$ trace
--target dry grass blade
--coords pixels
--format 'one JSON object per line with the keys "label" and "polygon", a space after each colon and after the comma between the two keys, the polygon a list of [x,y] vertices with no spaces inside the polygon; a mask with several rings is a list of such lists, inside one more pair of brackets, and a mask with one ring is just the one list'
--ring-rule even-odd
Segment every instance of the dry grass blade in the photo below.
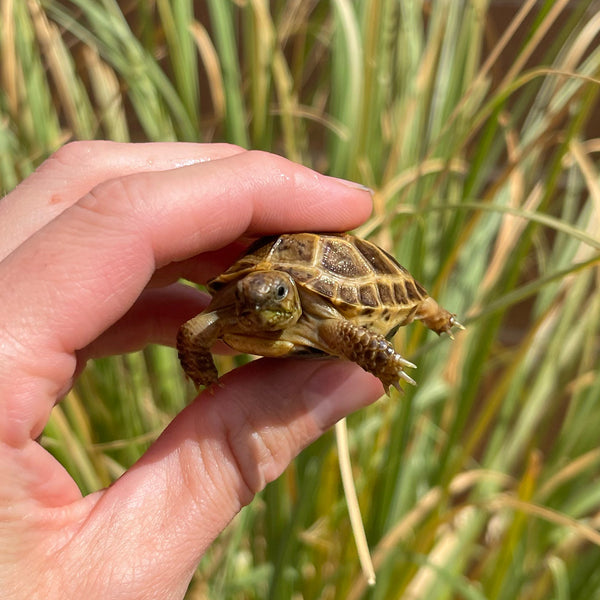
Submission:
{"label": "dry grass blade", "polygon": [[[597,120],[600,79],[600,10],[596,1],[534,0],[502,5],[486,2],[313,1],[283,0],[130,3],[84,0],[3,0],[1,9],[0,191],[9,191],[65,139],[99,136],[115,139],[224,141],[281,153],[331,174],[361,181],[375,189],[375,214],[359,231],[375,237],[469,328],[454,341],[429,335],[418,323],[402,329],[396,340],[405,356],[419,365],[419,387],[407,390],[401,401],[386,401],[349,417],[356,486],[377,573],[377,585],[369,590],[358,570],[330,435],[305,450],[289,470],[236,519],[200,565],[195,593],[225,598],[354,598],[391,599],[412,593],[435,600],[452,597],[497,599],[594,598],[600,588],[598,535],[597,426],[600,392],[600,280],[600,177]],[[171,350],[150,348],[141,354],[90,362],[74,394],[51,421],[44,440],[67,465],[85,492],[104,484],[127,468],[185,403],[186,389]],[[227,369],[245,360],[229,357],[219,364]]]}
{"label": "dry grass blade", "polygon": [[376,579],[375,573],[368,547],[368,544],[360,512],[360,508],[353,479],[351,467],[346,420],[342,419],[335,425],[336,438],[341,476],[351,524],[361,566],[365,579],[370,586],[375,585]]}
{"label": "dry grass blade", "polygon": [[218,123],[224,119],[226,111],[226,105],[223,78],[217,53],[205,27],[201,24],[196,22],[191,25],[191,31],[195,41],[207,74],[209,89],[211,96],[214,113],[214,122]]}
{"label": "dry grass blade", "polygon": [[2,84],[7,101],[8,109],[11,114],[16,115],[18,110],[17,57],[15,42],[15,22],[12,17],[14,8],[14,0],[7,0],[0,6],[1,14],[1,22],[5,24],[1,41],[1,46],[2,64],[0,68],[2,72]]}
{"label": "dry grass blade", "polygon": [[49,21],[37,0],[27,0],[27,5],[31,14],[37,37],[40,45],[48,62],[48,67],[60,98],[60,103],[74,136],[83,139],[93,137],[94,132],[90,125],[93,121],[91,107],[84,87],[77,76],[71,55],[67,51],[64,41],[57,27]]}
{"label": "dry grass blade", "polygon": [[112,141],[126,142],[130,140],[125,111],[122,100],[122,95],[119,82],[114,72],[100,57],[95,49],[90,47],[84,47],[82,52],[83,58],[89,73],[89,78],[99,113],[99,126]]}

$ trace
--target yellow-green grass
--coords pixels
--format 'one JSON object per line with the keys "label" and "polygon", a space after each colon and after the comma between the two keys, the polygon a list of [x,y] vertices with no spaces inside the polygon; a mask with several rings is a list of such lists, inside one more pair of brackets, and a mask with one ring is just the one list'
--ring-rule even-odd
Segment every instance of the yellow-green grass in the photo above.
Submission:
{"label": "yellow-green grass", "polygon": [[[597,434],[600,417],[600,293],[600,183],[598,172],[599,7],[593,0],[572,3],[562,0],[517,3],[509,21],[500,21],[498,7],[481,0],[284,2],[256,0],[158,1],[71,0],[4,0],[0,17],[0,194],[10,190],[56,148],[71,139],[226,141],[276,152],[328,173],[361,181],[376,190],[374,215],[359,231],[392,252],[468,329],[454,341],[434,336],[418,324],[402,329],[395,340],[405,356],[418,364],[418,386],[350,417],[350,448],[359,500],[377,572],[377,586],[367,591],[350,532],[332,434],[312,445],[231,524],[205,557],[190,588],[189,598],[448,598],[491,599],[600,598],[600,453]],[[172,349],[149,348],[142,353],[91,362],[75,388],[53,414],[42,441],[61,459],[86,493],[107,485],[138,457],[191,396]],[[231,357],[219,363],[222,371],[236,365]]]}

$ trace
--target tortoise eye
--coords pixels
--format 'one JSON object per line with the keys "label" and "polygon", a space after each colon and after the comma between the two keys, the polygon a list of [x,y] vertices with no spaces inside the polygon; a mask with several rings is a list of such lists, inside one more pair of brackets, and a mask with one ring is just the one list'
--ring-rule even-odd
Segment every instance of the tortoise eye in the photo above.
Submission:
{"label": "tortoise eye", "polygon": [[279,285],[276,290],[276,295],[278,299],[282,299],[286,297],[288,291],[286,287],[283,285]]}

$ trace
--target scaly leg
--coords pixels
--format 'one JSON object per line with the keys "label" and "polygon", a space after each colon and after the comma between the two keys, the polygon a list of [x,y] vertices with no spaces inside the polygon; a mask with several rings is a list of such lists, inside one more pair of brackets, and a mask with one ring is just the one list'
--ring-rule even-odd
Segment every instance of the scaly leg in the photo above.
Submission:
{"label": "scaly leg", "polygon": [[400,390],[399,379],[403,379],[409,383],[415,385],[414,380],[405,373],[403,367],[415,368],[415,365],[406,360],[395,351],[391,343],[384,337],[352,323],[341,319],[326,319],[319,327],[319,336],[325,347],[326,351],[334,355],[342,357],[356,363],[365,370],[373,374],[381,380],[387,393],[389,393],[389,387],[393,386]]}
{"label": "scaly leg", "polygon": [[197,388],[202,385],[208,386],[217,381],[218,373],[210,349],[217,339],[221,329],[217,312],[201,313],[201,314],[183,324],[178,331],[177,344],[179,359],[186,374],[193,382]]}

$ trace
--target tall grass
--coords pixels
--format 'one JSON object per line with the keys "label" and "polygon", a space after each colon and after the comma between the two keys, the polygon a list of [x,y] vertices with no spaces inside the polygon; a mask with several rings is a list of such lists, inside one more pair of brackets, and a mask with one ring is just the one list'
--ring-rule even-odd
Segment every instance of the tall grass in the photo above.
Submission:
{"label": "tall grass", "polygon": [[[359,180],[376,190],[374,215],[359,231],[393,252],[468,328],[453,341],[435,337],[418,324],[401,330],[396,340],[404,355],[418,364],[418,386],[350,417],[350,445],[359,499],[377,571],[377,586],[368,590],[358,565],[337,469],[333,436],[326,436],[309,448],[231,524],[204,559],[189,592],[189,598],[451,598],[488,599],[600,598],[600,454],[597,429],[600,418],[600,293],[600,181],[598,173],[599,5],[592,0],[573,3],[562,0],[516,3],[510,22],[502,29],[485,0],[399,2],[391,0],[273,1],[159,0],[155,3],[78,0],[6,0],[1,4],[0,191],[8,191],[67,139],[100,137],[122,140],[224,140],[274,151],[329,173]],[[68,398],[55,410],[43,441],[63,461],[85,492],[107,485],[134,461],[189,397],[173,351],[151,347],[144,352],[92,363]]]}

